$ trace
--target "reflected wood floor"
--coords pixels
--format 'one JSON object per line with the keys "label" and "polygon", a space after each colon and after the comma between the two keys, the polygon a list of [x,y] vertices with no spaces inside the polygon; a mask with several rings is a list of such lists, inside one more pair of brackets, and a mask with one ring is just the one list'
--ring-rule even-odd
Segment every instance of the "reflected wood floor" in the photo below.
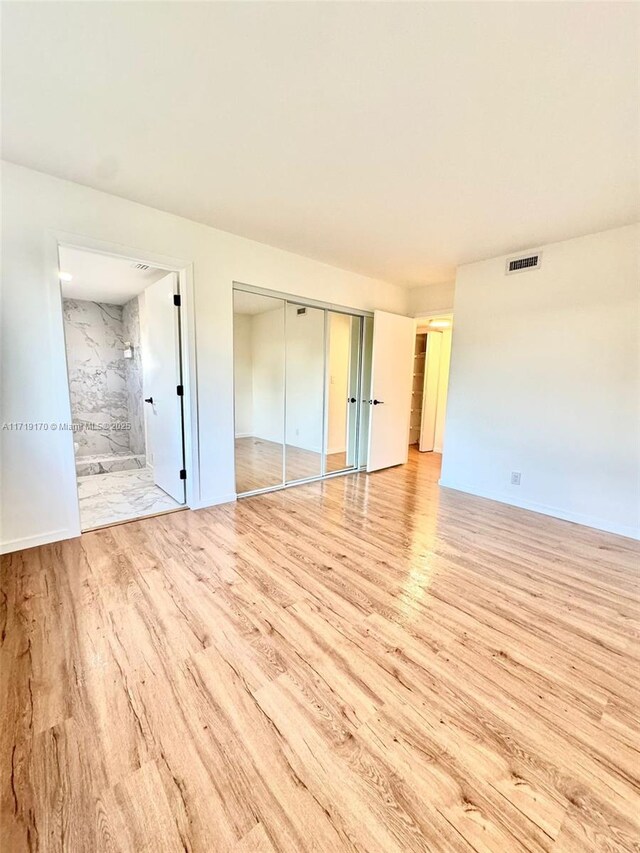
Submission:
{"label": "reflected wood floor", "polygon": [[2,849],[8,851],[421,851],[630,851],[638,848],[638,543],[437,487],[439,457],[412,452],[409,465],[375,474],[347,476],[196,512],[187,511],[89,533],[77,539],[4,557],[2,581]]}
{"label": "reflected wood floor", "polygon": [[[283,445],[278,443],[251,436],[244,436],[235,438],[236,489],[239,494],[282,484],[283,475]],[[292,481],[321,475],[321,454],[298,447],[286,445],[286,480]],[[346,469],[346,452],[327,454],[326,461],[326,472],[333,472]]]}

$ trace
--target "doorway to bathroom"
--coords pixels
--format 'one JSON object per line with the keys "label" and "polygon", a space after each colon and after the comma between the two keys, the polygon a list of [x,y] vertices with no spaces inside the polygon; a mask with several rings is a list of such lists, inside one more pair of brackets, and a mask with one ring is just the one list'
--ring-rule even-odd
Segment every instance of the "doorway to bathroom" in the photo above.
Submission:
{"label": "doorway to bathroom", "polygon": [[60,245],[58,249],[64,330],[81,528],[85,531],[146,516],[175,511],[185,507],[184,390],[181,353],[181,302],[178,273],[125,258]]}

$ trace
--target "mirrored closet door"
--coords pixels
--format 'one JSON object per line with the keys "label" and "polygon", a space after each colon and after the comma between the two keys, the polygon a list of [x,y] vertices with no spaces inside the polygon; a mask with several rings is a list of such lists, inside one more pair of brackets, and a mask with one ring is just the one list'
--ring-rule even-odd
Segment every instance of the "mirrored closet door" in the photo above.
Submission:
{"label": "mirrored closet door", "polygon": [[283,483],[285,459],[284,451],[285,417],[285,300],[239,291],[234,291],[234,389],[236,489],[239,494],[277,487]]}
{"label": "mirrored closet door", "polygon": [[323,472],[323,434],[325,347],[325,313],[323,309],[287,303],[285,341],[285,418],[286,430],[285,481],[289,483],[321,476]]}
{"label": "mirrored closet door", "polygon": [[327,473],[357,468],[358,422],[360,413],[361,355],[362,317],[327,311],[327,368],[326,373],[327,389],[325,459]]}
{"label": "mirrored closet door", "polygon": [[362,464],[362,445],[363,355],[364,324],[367,318],[238,288],[234,290],[234,379],[236,490],[241,496],[358,469]]}

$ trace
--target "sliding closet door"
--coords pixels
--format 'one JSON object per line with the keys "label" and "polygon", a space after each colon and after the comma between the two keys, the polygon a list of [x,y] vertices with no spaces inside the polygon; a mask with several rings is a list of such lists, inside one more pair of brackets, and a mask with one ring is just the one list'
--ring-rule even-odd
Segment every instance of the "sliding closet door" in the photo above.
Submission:
{"label": "sliding closet door", "polygon": [[285,383],[285,300],[234,290],[234,375],[236,490],[239,494],[281,486],[284,481]]}
{"label": "sliding closet door", "polygon": [[287,483],[309,478],[320,477],[323,473],[325,342],[326,310],[287,302],[286,309],[286,328],[285,433],[286,439],[285,462],[285,479]]}
{"label": "sliding closet door", "polygon": [[[361,467],[365,459],[370,405],[362,400],[368,397],[371,360],[371,319],[238,288],[234,292],[234,391],[236,490],[239,495],[246,495]],[[363,355],[363,343],[366,339],[368,344]]]}
{"label": "sliding closet door", "polygon": [[356,467],[358,463],[357,449],[358,443],[358,428],[360,405],[360,396],[361,330],[362,318],[336,312],[328,312],[327,330],[328,334],[327,350],[326,397],[327,406],[326,419],[326,473],[332,473]]}

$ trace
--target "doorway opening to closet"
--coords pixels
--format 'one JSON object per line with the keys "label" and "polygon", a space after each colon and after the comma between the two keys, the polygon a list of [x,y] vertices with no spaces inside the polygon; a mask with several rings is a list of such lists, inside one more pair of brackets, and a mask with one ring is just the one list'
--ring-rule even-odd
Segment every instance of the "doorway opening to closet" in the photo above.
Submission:
{"label": "doorway opening to closet", "polygon": [[445,419],[449,378],[453,316],[452,314],[418,318],[415,339],[410,429],[409,444],[422,452],[442,453],[444,444]]}
{"label": "doorway opening to closet", "polygon": [[236,490],[242,496],[355,471],[366,463],[367,440],[369,419],[372,333],[372,316],[309,303],[295,298],[270,295],[247,286],[234,286],[234,390]]}
{"label": "doorway opening to closet", "polygon": [[182,509],[185,505],[184,382],[182,372],[179,273],[124,258],[59,244],[58,256],[70,405],[81,530],[86,531],[116,523]]}

